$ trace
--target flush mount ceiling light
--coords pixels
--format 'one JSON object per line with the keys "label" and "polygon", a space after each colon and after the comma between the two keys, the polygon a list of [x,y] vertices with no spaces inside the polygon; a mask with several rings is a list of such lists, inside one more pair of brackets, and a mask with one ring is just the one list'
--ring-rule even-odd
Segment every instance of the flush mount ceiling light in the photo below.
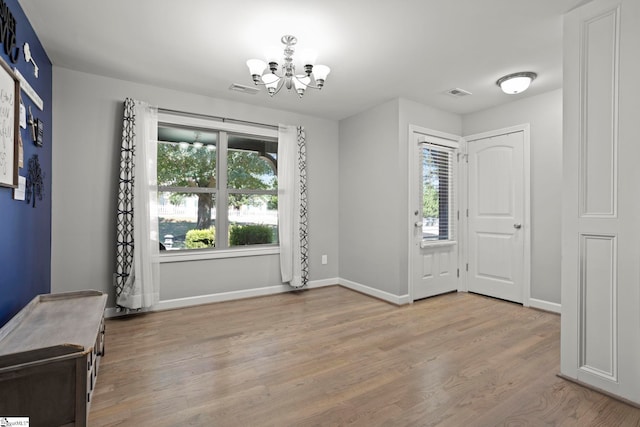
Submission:
{"label": "flush mount ceiling light", "polygon": [[526,90],[534,79],[537,77],[537,74],[533,72],[519,72],[504,76],[497,80],[496,84],[501,87],[504,93],[509,94],[517,94],[522,92]]}
{"label": "flush mount ceiling light", "polygon": [[[306,88],[321,89],[324,85],[326,78],[330,71],[329,67],[325,65],[315,65],[315,54],[310,51],[302,52],[301,57],[301,61],[304,71],[302,74],[296,74],[296,69],[293,62],[294,46],[297,42],[297,37],[290,35],[285,35],[281,38],[281,42],[285,45],[284,52],[284,60],[280,70],[277,56],[280,52],[269,52],[267,59],[268,63],[259,59],[251,59],[246,62],[248,66],[254,82],[257,85],[264,85],[271,96],[277,93],[285,86],[288,90],[294,88],[300,97],[304,96]],[[268,67],[269,71],[263,75],[263,73]]]}

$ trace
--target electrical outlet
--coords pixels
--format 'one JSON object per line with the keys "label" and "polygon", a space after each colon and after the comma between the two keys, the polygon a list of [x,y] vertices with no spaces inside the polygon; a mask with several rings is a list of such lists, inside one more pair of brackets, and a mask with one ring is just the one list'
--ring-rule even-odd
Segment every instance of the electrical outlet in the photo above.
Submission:
{"label": "electrical outlet", "polygon": [[326,265],[328,261],[327,259],[327,255],[322,255],[322,264],[325,265]]}

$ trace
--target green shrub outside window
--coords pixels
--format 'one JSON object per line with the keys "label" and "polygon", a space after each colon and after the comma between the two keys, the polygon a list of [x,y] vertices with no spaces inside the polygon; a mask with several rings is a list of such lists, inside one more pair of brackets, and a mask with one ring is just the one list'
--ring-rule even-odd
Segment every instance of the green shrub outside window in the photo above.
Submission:
{"label": "green shrub outside window", "polygon": [[234,246],[275,243],[273,227],[265,225],[234,225],[230,230],[230,245]]}

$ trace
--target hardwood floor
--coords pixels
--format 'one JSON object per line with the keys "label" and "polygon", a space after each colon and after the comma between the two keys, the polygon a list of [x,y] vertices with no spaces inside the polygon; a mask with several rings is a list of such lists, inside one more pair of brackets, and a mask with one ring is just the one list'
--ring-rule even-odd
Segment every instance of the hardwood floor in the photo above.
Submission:
{"label": "hardwood floor", "polygon": [[399,308],[337,286],[302,292],[213,304],[107,321],[106,352],[101,365],[90,413],[90,426],[432,426],[640,426],[640,410],[559,378],[559,316],[472,294],[452,293]]}

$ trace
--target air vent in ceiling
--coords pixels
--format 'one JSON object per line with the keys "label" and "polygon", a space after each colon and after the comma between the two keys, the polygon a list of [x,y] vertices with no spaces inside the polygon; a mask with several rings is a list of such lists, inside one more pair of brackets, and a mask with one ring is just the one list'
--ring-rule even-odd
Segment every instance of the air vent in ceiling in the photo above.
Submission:
{"label": "air vent in ceiling", "polygon": [[457,97],[462,97],[470,95],[472,95],[472,93],[468,91],[458,88],[452,88],[454,89],[447,90],[446,93],[452,96]]}
{"label": "air vent in ceiling", "polygon": [[234,83],[230,85],[229,90],[241,92],[253,95],[257,94],[260,90],[260,89],[253,87],[242,85],[240,84]]}

